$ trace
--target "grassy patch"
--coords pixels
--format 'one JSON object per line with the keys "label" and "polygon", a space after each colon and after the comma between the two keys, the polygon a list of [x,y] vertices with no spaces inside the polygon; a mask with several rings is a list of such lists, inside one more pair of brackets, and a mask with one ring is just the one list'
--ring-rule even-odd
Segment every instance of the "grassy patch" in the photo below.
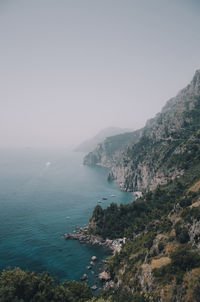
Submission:
{"label": "grassy patch", "polygon": [[171,259],[168,257],[162,257],[158,259],[152,259],[151,263],[150,265],[151,269],[157,269],[162,267],[171,263]]}
{"label": "grassy patch", "polygon": [[188,190],[188,192],[198,192],[200,189],[200,181],[199,179],[196,183],[191,186]]}

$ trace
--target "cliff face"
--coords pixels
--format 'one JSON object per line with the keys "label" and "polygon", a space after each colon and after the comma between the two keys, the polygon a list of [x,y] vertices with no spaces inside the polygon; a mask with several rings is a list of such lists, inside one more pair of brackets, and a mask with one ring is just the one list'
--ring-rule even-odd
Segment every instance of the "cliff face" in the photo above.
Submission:
{"label": "cliff face", "polygon": [[163,110],[152,119],[147,122],[145,127],[137,131],[108,138],[93,151],[84,158],[84,164],[93,165],[102,165],[110,168],[109,179],[116,180],[122,190],[132,191],[137,190],[154,189],[157,185],[166,183],[167,181],[183,174],[195,159],[200,133],[198,129],[200,129],[200,70],[197,70],[190,84],[185,88],[179,92],[177,96],[168,101]]}

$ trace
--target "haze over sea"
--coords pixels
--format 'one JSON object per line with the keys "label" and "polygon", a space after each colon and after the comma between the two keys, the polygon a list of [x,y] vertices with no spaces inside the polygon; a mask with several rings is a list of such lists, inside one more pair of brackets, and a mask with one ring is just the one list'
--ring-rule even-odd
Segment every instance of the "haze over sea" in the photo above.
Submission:
{"label": "haze over sea", "polygon": [[[107,256],[108,251],[103,248],[80,244],[79,242],[70,240],[64,241],[63,234],[74,230],[76,226],[82,226],[87,224],[94,208],[101,199],[103,208],[112,202],[121,203],[127,203],[133,201],[132,193],[121,192],[114,183],[107,182],[107,170],[100,167],[87,167],[82,164],[83,154],[62,150],[26,149],[12,150],[0,150],[0,269],[18,267],[36,272],[49,271],[52,276],[56,276],[60,281],[69,280],[79,280],[84,273],[88,273],[90,285],[94,282],[94,277],[98,272],[100,261]],[[93,275],[86,269],[93,255],[97,255],[99,262],[95,266]],[[109,200],[102,200],[104,196]]]}

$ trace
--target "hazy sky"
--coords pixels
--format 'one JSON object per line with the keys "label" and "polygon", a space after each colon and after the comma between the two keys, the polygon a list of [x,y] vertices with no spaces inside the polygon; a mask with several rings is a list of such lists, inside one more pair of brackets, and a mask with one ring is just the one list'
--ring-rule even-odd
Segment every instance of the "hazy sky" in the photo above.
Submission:
{"label": "hazy sky", "polygon": [[200,68],[200,0],[0,0],[0,143],[0,147],[15,146],[53,146],[64,147],[77,143],[95,134],[101,129],[110,126],[116,126],[128,128],[135,128],[143,126],[146,120],[154,116],[163,106],[167,100],[173,96],[191,80],[195,70]]}

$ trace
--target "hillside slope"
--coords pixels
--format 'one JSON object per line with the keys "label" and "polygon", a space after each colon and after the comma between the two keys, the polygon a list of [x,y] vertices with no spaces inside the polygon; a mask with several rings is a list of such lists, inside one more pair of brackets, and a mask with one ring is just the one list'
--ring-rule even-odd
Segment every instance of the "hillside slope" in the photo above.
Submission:
{"label": "hillside slope", "polygon": [[146,192],[143,196],[130,204],[117,206],[116,204],[111,204],[108,208],[103,209],[98,205],[95,209],[89,223],[89,232],[94,235],[97,235],[105,239],[127,238],[125,244],[122,244],[121,250],[107,260],[105,271],[110,275],[111,280],[107,282],[101,295],[106,298],[112,295],[111,301],[116,302],[192,302],[198,302],[200,291],[200,174],[200,148],[198,148],[198,156],[191,167],[181,177],[174,180],[170,180],[166,185],[159,186],[154,190]]}
{"label": "hillside slope", "polygon": [[110,168],[109,179],[116,180],[122,190],[133,191],[137,190],[154,189],[159,184],[165,184],[169,179],[173,179],[184,174],[185,170],[195,161],[200,135],[200,70],[197,70],[190,84],[185,88],[179,92],[177,96],[168,101],[163,110],[152,119],[147,122],[145,127],[134,132],[108,138],[93,151],[88,154],[84,159],[84,164],[106,166]]}
{"label": "hillside slope", "polygon": [[83,142],[78,146],[76,147],[75,151],[78,152],[89,152],[96,148],[99,143],[101,143],[108,137],[131,131],[128,129],[124,129],[117,127],[109,127],[102,130],[96,135],[92,138]]}

